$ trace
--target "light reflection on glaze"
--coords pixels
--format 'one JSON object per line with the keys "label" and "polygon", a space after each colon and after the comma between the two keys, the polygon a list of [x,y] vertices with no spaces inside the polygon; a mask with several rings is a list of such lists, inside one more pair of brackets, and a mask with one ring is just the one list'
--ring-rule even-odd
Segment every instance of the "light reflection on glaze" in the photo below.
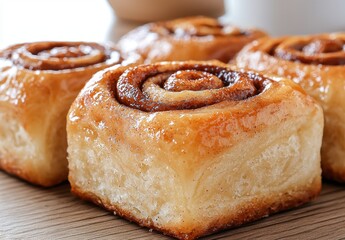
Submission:
{"label": "light reflection on glaze", "polygon": [[[345,41],[345,34],[338,33],[326,34],[306,36],[295,36],[276,38],[266,38],[253,43],[247,46],[237,57],[233,63],[239,67],[250,69],[263,73],[277,75],[289,78],[300,85],[310,94],[315,98],[323,103],[328,101],[333,88],[334,81],[341,85],[343,84],[333,79],[340,79],[344,78],[345,50],[344,51]],[[319,45],[316,47],[309,47],[312,45]]]}

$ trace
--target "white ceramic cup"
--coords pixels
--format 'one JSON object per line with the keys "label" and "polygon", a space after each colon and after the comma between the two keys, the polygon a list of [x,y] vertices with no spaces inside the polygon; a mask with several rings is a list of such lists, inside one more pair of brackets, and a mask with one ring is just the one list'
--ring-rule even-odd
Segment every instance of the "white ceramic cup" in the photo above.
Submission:
{"label": "white ceramic cup", "polygon": [[313,34],[327,32],[345,31],[345,0],[226,0],[228,11],[227,16],[233,24],[243,27],[257,27],[267,31],[270,34],[274,36],[296,34]]}

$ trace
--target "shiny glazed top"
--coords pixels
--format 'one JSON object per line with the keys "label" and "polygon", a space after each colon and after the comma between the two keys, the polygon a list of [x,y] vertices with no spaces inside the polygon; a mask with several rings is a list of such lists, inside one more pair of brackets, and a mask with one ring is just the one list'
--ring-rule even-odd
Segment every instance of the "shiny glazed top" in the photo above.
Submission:
{"label": "shiny glazed top", "polygon": [[176,37],[181,37],[181,38],[190,36],[197,37],[202,37],[210,35],[217,36],[234,36],[249,35],[251,31],[244,31],[236,27],[227,24],[223,24],[216,19],[212,18],[204,17],[190,17],[186,18],[182,18],[170,21],[163,22],[159,22],[153,25],[151,31],[157,33],[161,35],[173,35]]}
{"label": "shiny glazed top", "polygon": [[10,60],[14,65],[23,67],[24,69],[33,70],[58,70],[71,69],[90,66],[106,62],[115,63],[122,61],[119,53],[108,46],[104,46],[96,43],[86,42],[36,42],[32,43],[27,43],[14,45],[0,52],[0,58],[4,58]]}
{"label": "shiny glazed top", "polygon": [[345,38],[336,37],[332,35],[319,35],[317,36],[296,37],[286,38],[276,43],[269,49],[265,49],[270,55],[286,60],[292,61],[296,61],[307,64],[337,65],[345,65]]}
{"label": "shiny glazed top", "polygon": [[229,100],[244,100],[261,93],[273,81],[257,74],[232,70],[225,65],[221,65],[215,61],[213,62],[198,63],[188,62],[164,62],[148,65],[143,65],[129,68],[121,74],[113,90],[116,98],[121,104],[147,112],[175,110],[190,109],[194,109]]}

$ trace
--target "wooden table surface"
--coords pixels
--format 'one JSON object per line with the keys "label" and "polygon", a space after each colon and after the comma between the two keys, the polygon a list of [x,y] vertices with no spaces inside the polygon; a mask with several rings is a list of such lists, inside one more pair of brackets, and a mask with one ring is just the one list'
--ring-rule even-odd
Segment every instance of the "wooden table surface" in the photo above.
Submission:
{"label": "wooden table surface", "polygon": [[[0,239],[103,239],[170,239],[156,232],[152,232],[120,218],[90,203],[81,200],[71,195],[68,182],[55,187],[46,189],[30,185],[3,172],[0,172]],[[225,231],[207,237],[204,239],[345,239],[345,186],[328,183],[325,183],[321,195],[314,201],[299,208],[274,215],[270,217],[251,223],[239,228]]]}

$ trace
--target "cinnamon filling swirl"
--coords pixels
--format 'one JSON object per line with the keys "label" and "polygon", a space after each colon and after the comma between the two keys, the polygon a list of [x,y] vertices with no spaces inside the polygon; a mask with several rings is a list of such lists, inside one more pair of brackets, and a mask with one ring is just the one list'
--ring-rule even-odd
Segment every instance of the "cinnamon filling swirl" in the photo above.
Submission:
{"label": "cinnamon filling swirl", "polygon": [[345,65],[345,39],[340,39],[320,37],[314,37],[312,38],[303,38],[295,39],[297,38],[288,39],[280,43],[275,46],[270,50],[270,54],[274,56],[285,60],[292,61],[296,61],[307,64],[337,65]]}
{"label": "cinnamon filling swirl", "polygon": [[91,66],[97,64],[102,63],[112,58],[116,62],[121,60],[118,52],[116,57],[115,52],[103,46],[96,43],[76,42],[37,42],[35,43],[31,43],[15,45],[4,53],[4,57],[10,60],[17,65],[30,70],[60,70]]}
{"label": "cinnamon filling swirl", "polygon": [[261,93],[271,81],[263,76],[253,73],[234,71],[224,67],[215,66],[207,64],[198,64],[173,62],[171,63],[160,63],[149,65],[144,65],[131,68],[124,72],[120,77],[117,83],[115,91],[115,95],[118,101],[127,106],[148,112],[189,109],[194,109],[210,105],[229,100],[230,101],[243,100],[254,96]]}

